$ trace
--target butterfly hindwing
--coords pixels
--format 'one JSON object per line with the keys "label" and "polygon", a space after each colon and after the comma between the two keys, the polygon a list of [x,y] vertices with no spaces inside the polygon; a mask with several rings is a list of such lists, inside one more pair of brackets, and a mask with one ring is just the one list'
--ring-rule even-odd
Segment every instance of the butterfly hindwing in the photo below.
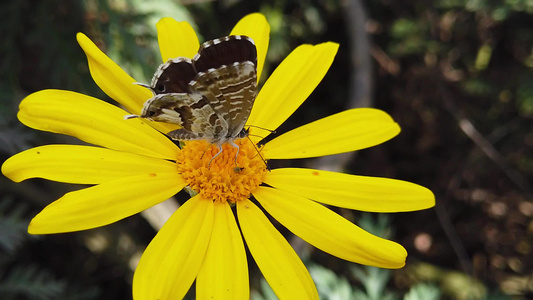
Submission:
{"label": "butterfly hindwing", "polygon": [[242,62],[249,61],[255,65],[257,65],[257,52],[253,40],[245,36],[236,35],[224,37],[203,43],[198,52],[192,60],[195,69],[198,73],[207,71],[210,69],[217,69],[224,65],[231,65],[237,62]]}
{"label": "butterfly hindwing", "polygon": [[[180,125],[183,130],[190,132],[191,139],[201,139],[207,136],[213,135],[215,127],[208,124],[204,120],[215,114],[208,102],[206,98],[199,94],[173,93],[157,95],[147,101],[141,113],[141,117],[150,119],[154,121],[171,123]],[[214,123],[216,126],[216,119]]]}
{"label": "butterfly hindwing", "polygon": [[257,81],[256,68],[250,61],[240,63],[235,63],[231,65],[226,65],[216,69],[212,69],[204,73],[199,73],[195,81],[190,83],[192,91],[205,95],[216,114],[222,120],[223,128],[219,133],[217,130],[217,138],[233,138],[237,136],[243,128],[250,113],[256,95]]}
{"label": "butterfly hindwing", "polygon": [[196,77],[197,73],[192,64],[191,60],[183,57],[172,59],[170,59],[165,63],[159,66],[155,73],[150,87],[154,94],[173,93],[188,93],[188,83]]}

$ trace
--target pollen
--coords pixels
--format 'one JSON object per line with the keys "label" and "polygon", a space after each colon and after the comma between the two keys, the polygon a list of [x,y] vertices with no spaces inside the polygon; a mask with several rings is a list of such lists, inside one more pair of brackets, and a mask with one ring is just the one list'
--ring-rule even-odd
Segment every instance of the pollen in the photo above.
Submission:
{"label": "pollen", "polygon": [[209,144],[207,141],[190,141],[185,144],[180,151],[176,160],[178,172],[180,172],[190,188],[196,192],[202,195],[204,199],[211,199],[214,201],[234,203],[240,201],[248,199],[253,191],[262,183],[267,170],[266,162],[262,158],[259,152],[259,148],[255,147],[249,139],[245,138],[234,141],[239,147],[237,155],[237,148],[227,143],[222,145],[222,151],[219,155],[212,159],[219,151],[218,145]]}

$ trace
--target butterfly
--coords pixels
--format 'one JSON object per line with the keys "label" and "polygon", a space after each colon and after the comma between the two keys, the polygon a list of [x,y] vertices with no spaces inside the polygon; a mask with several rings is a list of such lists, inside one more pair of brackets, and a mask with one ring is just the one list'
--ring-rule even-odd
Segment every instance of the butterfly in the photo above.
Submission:
{"label": "butterfly", "polygon": [[171,59],[159,66],[154,75],[150,85],[137,83],[151,90],[154,96],[145,102],[140,115],[130,115],[125,118],[141,117],[154,121],[178,124],[182,128],[166,133],[171,139],[180,141],[205,140],[218,146],[219,152],[213,157],[209,163],[222,152],[222,144],[229,143],[237,149],[236,159],[239,148],[233,141],[248,136],[248,130],[244,128],[257,94],[257,53],[255,45],[252,39],[246,36],[234,35],[208,41],[202,44],[197,54],[191,59],[184,57]]}

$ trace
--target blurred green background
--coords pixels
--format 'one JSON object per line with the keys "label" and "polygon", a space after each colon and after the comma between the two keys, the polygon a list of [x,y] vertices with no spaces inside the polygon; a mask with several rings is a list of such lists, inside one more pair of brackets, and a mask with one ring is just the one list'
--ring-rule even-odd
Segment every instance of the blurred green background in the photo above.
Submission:
{"label": "blurred green background", "polygon": [[[245,1],[97,0],[72,1],[19,0],[0,2],[0,154],[2,162],[13,154],[35,146],[54,143],[80,143],[75,139],[25,128],[16,118],[18,103],[28,94],[43,89],[62,89],[80,92],[112,102],[91,80],[84,54],[74,39],[77,32],[84,32],[109,56],[140,82],[148,82],[161,60],[157,45],[155,24],[162,16],[189,21],[204,40],[227,35],[235,23],[246,14],[258,11],[266,16],[271,26],[270,46],[264,75],[268,75],[291,50],[303,43],[338,42],[341,46],[332,67],[318,88],[291,118],[280,127],[278,133],[351,107],[372,106],[389,112],[402,127],[402,134],[385,144],[348,155],[317,159],[271,162],[272,167],[285,166],[323,167],[355,174],[403,179],[426,186],[436,194],[437,204],[434,209],[418,212],[378,215],[342,210],[337,212],[373,233],[393,239],[406,247],[409,253],[406,268],[394,271],[364,267],[338,259],[309,246],[282,229],[310,270],[323,299],[528,299],[533,296],[533,209],[531,184],[533,172],[533,0],[344,1],[318,0]],[[106,227],[82,232],[33,237],[26,233],[28,223],[43,207],[67,192],[81,187],[35,179],[16,184],[0,176],[0,294],[2,299],[131,299],[131,282],[135,263],[156,232],[142,216],[136,215]],[[274,299],[253,261],[249,260],[254,299]],[[187,198],[179,194],[180,202]]]}

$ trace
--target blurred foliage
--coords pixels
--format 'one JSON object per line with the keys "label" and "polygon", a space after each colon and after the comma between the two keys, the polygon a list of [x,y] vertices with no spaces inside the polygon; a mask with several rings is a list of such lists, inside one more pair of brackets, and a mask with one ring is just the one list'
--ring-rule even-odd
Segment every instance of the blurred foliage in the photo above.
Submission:
{"label": "blurred foliage", "polygon": [[405,295],[404,300],[436,300],[440,299],[440,295],[441,293],[439,289],[435,286],[430,284],[420,283],[413,285],[407,294]]}
{"label": "blurred foliage", "polygon": [[[533,2],[529,0],[476,0],[396,1],[363,1],[368,18],[365,28],[371,40],[370,56],[375,66],[373,105],[390,113],[402,127],[402,134],[386,144],[361,151],[346,169],[349,173],[397,178],[419,183],[435,191],[438,209],[378,217],[339,210],[341,214],[377,235],[393,237],[410,252],[406,268],[396,271],[356,266],[311,248],[301,249],[323,299],[348,299],[349,295],[362,299],[466,299],[523,299],[532,296],[533,209],[531,183],[533,179],[533,83]],[[80,142],[71,138],[27,129],[16,120],[17,105],[23,97],[38,90],[53,88],[72,90],[111,101],[92,81],[83,52],[76,43],[76,32],[84,32],[108,55],[138,81],[148,82],[160,62],[155,23],[163,16],[189,21],[206,40],[226,35],[240,18],[250,12],[261,11],[271,23],[271,40],[265,69],[266,77],[292,49],[303,43],[339,42],[341,47],[332,67],[318,88],[296,113],[279,128],[279,133],[346,108],[349,97],[348,79],[353,71],[348,25],[353,18],[345,5],[350,1],[312,0],[243,1],[101,0],[68,1],[20,0],[0,3],[0,148],[1,161],[20,151],[41,144]],[[28,221],[46,205],[66,192],[80,187],[56,184],[35,179],[17,185],[2,177],[0,184],[0,289],[3,299],[130,299],[133,269],[142,251],[154,235],[153,229],[138,215],[103,228],[77,233],[31,237],[26,232]],[[273,294],[256,269],[251,275],[254,298],[275,299]],[[486,143],[474,140],[464,128],[467,120]],[[302,160],[289,163],[293,166],[309,162]]]}
{"label": "blurred foliage", "polygon": [[57,299],[61,293],[65,288],[65,282],[55,281],[49,272],[39,270],[35,267],[24,267],[18,266],[9,272],[9,275],[3,278],[2,283],[0,287],[0,291],[4,297],[14,299],[18,296],[22,295],[30,299],[41,299],[45,300],[52,299]]}
{"label": "blurred foliage", "polygon": [[[1,203],[0,201],[0,248],[7,253],[13,254],[19,247],[29,236],[27,233],[27,225],[29,221],[25,216],[27,209],[25,203],[14,206],[14,201],[6,196]],[[9,208],[13,206],[13,209]]]}

